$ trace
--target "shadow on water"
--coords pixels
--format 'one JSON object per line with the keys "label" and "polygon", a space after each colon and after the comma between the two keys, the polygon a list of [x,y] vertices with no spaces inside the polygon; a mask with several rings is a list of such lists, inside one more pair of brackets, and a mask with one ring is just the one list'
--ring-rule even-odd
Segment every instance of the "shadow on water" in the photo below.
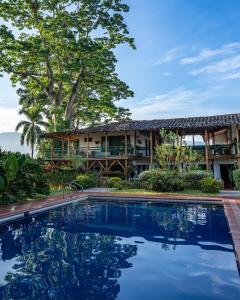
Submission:
{"label": "shadow on water", "polygon": [[177,247],[188,246],[193,246],[206,251],[218,251],[222,253],[233,253],[232,242],[227,222],[222,207],[203,205],[155,205],[131,203],[103,202],[87,201],[81,204],[76,203],[10,224],[5,225],[0,228],[0,299],[49,299],[114,300],[120,296],[120,284],[119,280],[126,269],[134,269],[134,258],[137,259],[139,247],[144,247],[146,242],[160,246],[161,251],[175,251]]}

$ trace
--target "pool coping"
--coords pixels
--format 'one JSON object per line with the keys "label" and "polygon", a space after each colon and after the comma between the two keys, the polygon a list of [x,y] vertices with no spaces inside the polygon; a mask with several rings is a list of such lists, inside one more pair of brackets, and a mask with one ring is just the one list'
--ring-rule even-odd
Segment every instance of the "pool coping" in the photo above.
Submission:
{"label": "pool coping", "polygon": [[145,194],[115,193],[81,192],[76,195],[71,195],[67,198],[63,198],[59,196],[51,197],[46,199],[25,204],[12,206],[15,208],[11,210],[9,206],[5,206],[5,213],[3,207],[0,207],[0,226],[7,223],[23,218],[29,215],[33,216],[33,215],[52,209],[83,200],[99,199],[100,200],[106,199],[120,201],[138,201],[150,203],[176,203],[199,204],[214,204],[223,206],[228,223],[233,241],[235,255],[238,267],[240,271],[240,199],[226,196],[213,197],[197,196],[183,195],[169,194],[161,195]]}

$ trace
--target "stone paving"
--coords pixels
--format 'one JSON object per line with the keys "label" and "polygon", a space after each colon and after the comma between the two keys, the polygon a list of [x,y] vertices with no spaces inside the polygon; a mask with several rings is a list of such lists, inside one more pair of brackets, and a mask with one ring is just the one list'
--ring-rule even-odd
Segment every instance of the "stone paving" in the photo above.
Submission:
{"label": "stone paving", "polygon": [[50,207],[56,204],[70,202],[74,198],[78,197],[79,199],[84,196],[99,196],[103,197],[106,196],[106,200],[109,197],[116,197],[124,199],[130,198],[143,199],[151,199],[151,201],[172,200],[176,200],[189,202],[194,201],[206,202],[213,201],[219,202],[223,204],[228,221],[234,244],[235,251],[237,260],[239,265],[240,261],[240,197],[234,197],[228,194],[229,195],[211,196],[213,197],[201,196],[182,195],[170,194],[146,194],[116,193],[112,193],[107,189],[89,189],[82,192],[70,194],[69,193],[65,199],[62,195],[47,198],[42,200],[35,200],[23,203],[0,206],[0,220],[6,217],[15,215],[23,213],[27,211],[33,211],[41,208]]}

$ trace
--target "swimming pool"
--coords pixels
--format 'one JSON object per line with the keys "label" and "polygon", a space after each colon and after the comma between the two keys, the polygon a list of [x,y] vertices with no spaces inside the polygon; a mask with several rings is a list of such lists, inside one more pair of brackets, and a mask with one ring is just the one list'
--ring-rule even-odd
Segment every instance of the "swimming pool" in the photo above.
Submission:
{"label": "swimming pool", "polygon": [[233,249],[233,245],[223,207],[218,205],[134,202],[107,201],[90,199],[81,202],[77,202],[0,226],[0,299],[38,299],[123,300],[163,300],[180,299],[188,300],[202,299],[227,299],[231,300],[240,299],[240,279]]}

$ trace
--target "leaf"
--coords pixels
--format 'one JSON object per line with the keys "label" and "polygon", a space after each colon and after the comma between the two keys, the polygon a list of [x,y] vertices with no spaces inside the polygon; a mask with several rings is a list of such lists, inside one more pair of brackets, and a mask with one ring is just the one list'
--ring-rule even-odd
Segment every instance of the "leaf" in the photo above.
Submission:
{"label": "leaf", "polygon": [[4,166],[5,176],[8,183],[9,183],[14,180],[15,177],[19,169],[19,167],[17,159],[15,155],[14,154],[10,154],[12,155],[9,155],[5,162]]}
{"label": "leaf", "polygon": [[0,176],[0,192],[3,191],[4,191],[5,186],[3,177]]}

